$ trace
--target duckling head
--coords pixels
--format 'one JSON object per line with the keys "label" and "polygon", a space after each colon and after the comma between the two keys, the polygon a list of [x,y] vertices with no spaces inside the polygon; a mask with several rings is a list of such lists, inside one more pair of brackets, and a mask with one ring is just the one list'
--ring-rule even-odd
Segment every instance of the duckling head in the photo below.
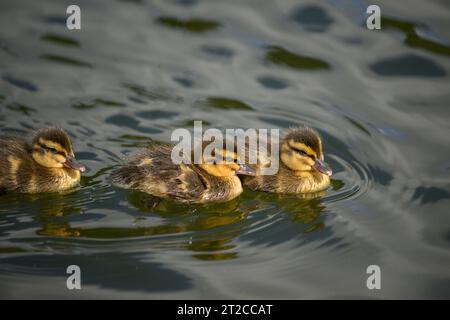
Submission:
{"label": "duckling head", "polygon": [[253,176],[256,175],[256,170],[247,165],[237,163],[237,154],[233,151],[224,149],[220,150],[214,150],[213,154],[209,155],[204,155],[203,162],[198,166],[209,174],[218,177],[231,177],[237,175],[249,175]]}
{"label": "duckling head", "polygon": [[328,176],[332,176],[332,170],[324,161],[322,142],[320,135],[313,129],[306,127],[291,129],[285,136],[281,144],[280,157],[282,162],[290,169],[296,171],[316,171]]}
{"label": "duckling head", "polygon": [[52,128],[48,128],[37,131],[32,140],[32,157],[41,166],[49,168],[68,168],[82,172],[86,170],[85,166],[77,162],[75,158],[71,141],[67,133],[63,130],[59,128]]}

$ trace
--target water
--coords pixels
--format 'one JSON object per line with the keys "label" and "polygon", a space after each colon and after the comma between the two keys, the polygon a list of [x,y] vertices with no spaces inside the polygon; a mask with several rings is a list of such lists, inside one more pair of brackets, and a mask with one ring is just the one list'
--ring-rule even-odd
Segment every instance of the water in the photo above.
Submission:
{"label": "water", "polygon": [[[34,196],[10,195],[0,198],[0,298],[293,298],[450,298],[450,220],[448,208],[450,195],[449,121],[450,7],[446,1],[378,1],[383,14],[382,31],[370,31],[365,28],[367,2],[354,0],[304,2],[300,1],[78,1],[82,11],[82,31],[70,31],[65,28],[65,9],[72,1],[33,1],[3,0],[0,5],[0,126],[2,134],[28,135],[32,130],[54,123],[65,127],[72,136],[78,158],[90,167],[79,188],[70,193]],[[310,199],[245,191],[238,199],[221,204],[187,206],[166,201],[153,211],[145,208],[143,195],[111,187],[107,181],[108,174],[129,153],[153,141],[169,141],[172,129],[192,126],[193,120],[204,120],[204,128],[284,128],[305,123],[323,134],[326,158],[334,171],[332,186],[321,197]],[[66,290],[66,268],[73,263],[82,269],[82,291]],[[381,290],[366,289],[366,267],[378,264],[382,274]]]}

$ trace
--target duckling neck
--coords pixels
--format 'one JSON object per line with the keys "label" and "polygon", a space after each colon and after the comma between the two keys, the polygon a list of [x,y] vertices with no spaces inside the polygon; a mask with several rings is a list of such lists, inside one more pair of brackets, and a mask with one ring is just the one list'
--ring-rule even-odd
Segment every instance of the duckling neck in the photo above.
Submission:
{"label": "duckling neck", "polygon": [[224,201],[231,200],[243,192],[242,185],[240,179],[236,176],[232,176],[230,177],[215,177],[208,179],[208,184],[203,196],[202,202],[219,201]]}
{"label": "duckling neck", "polygon": [[30,191],[39,192],[54,192],[71,188],[78,184],[81,176],[79,171],[67,168],[49,168],[41,167],[41,169],[37,171],[37,179],[35,179],[35,186],[30,186]]}
{"label": "duckling neck", "polygon": [[299,179],[298,185],[296,187],[296,193],[308,193],[320,191],[324,189],[329,186],[330,182],[330,178],[326,175],[319,172],[305,171],[294,171],[294,175]]}

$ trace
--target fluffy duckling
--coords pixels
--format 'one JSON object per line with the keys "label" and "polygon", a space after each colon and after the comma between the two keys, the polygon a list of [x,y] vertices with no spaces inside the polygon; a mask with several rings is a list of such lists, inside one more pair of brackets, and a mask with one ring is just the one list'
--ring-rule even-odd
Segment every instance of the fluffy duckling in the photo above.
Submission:
{"label": "fluffy duckling", "polygon": [[279,169],[277,173],[273,175],[260,175],[244,179],[244,186],[252,190],[256,190],[268,192],[297,194],[312,193],[323,190],[329,186],[332,173],[331,169],[324,161],[322,142],[320,135],[313,129],[306,127],[291,129],[282,139],[280,145],[280,154]]}
{"label": "fluffy duckling", "polygon": [[237,174],[251,175],[255,173],[254,169],[244,165],[240,165],[236,163],[237,156],[234,152],[230,152],[224,149],[218,151],[223,156],[223,161],[218,163],[206,158],[199,164],[173,164],[171,157],[173,146],[169,145],[159,145],[146,148],[131,159],[128,163],[111,174],[112,183],[121,187],[139,190],[158,198],[170,198],[181,202],[196,203],[206,203],[216,201],[228,201],[238,196],[243,191],[241,182]]}
{"label": "fluffy duckling", "polygon": [[78,184],[80,180],[80,172],[85,172],[86,166],[76,162],[71,141],[69,137],[65,131],[59,128],[50,127],[37,131],[32,139],[31,143],[23,139],[14,137],[0,137],[0,192],[6,192],[27,193],[32,194],[36,193],[55,192],[66,190]]}

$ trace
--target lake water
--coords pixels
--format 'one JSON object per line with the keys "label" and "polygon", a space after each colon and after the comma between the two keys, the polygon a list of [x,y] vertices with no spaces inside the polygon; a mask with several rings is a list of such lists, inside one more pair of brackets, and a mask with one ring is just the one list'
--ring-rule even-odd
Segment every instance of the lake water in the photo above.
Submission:
{"label": "lake water", "polygon": [[[65,25],[66,7],[74,1],[1,0],[0,9],[0,133],[27,136],[35,129],[54,124],[64,126],[72,137],[78,159],[91,167],[78,188],[69,193],[33,196],[7,195],[0,198],[0,298],[286,298],[450,298],[450,81],[450,2],[442,0],[364,1],[355,0],[323,1],[199,1],[195,0],[149,1],[76,1],[81,8],[81,31],[68,31]],[[207,205],[182,205],[166,201],[152,211],[144,206],[144,195],[109,186],[107,176],[128,154],[154,141],[169,141],[172,130],[181,127],[191,128],[194,120],[202,120],[205,128],[285,128],[304,124],[314,127],[323,135],[326,160],[334,170],[332,185],[323,196],[311,199],[246,191],[232,202]],[[375,3],[381,6],[382,30],[369,31],[365,25],[367,5]],[[82,291],[66,289],[66,267],[73,264],[81,266]],[[367,266],[378,265],[381,270],[381,290],[367,290]]]}

